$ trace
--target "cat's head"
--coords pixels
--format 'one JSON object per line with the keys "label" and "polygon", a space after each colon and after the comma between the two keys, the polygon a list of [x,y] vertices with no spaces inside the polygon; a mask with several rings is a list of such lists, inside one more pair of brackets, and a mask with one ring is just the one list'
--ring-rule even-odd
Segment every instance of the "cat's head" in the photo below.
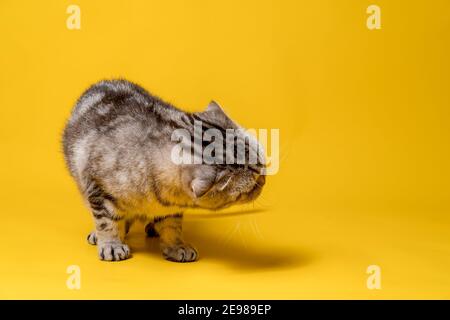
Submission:
{"label": "cat's head", "polygon": [[[233,155],[235,156],[233,163],[227,163],[226,158],[226,145],[223,146],[224,158],[223,163],[201,164],[193,164],[185,167],[182,171],[182,183],[186,192],[192,200],[194,206],[209,209],[221,209],[234,204],[240,204],[249,202],[255,200],[260,194],[265,183],[265,160],[261,145],[257,142],[256,138],[249,134],[241,127],[229,118],[218,104],[212,101],[204,112],[194,113],[194,119],[200,121],[208,127],[217,129],[225,135],[226,129],[233,129],[235,134],[234,139]],[[238,156],[238,152],[244,152],[241,161],[237,161]],[[244,148],[238,149],[239,142]],[[253,157],[249,154],[253,151]],[[226,138],[223,143],[227,143]]]}
{"label": "cat's head", "polygon": [[245,167],[239,168],[233,168],[221,167],[210,165],[198,165],[186,171],[185,180],[186,186],[193,202],[194,206],[209,209],[222,209],[234,204],[243,204],[255,200],[260,194],[265,183],[265,176]]}

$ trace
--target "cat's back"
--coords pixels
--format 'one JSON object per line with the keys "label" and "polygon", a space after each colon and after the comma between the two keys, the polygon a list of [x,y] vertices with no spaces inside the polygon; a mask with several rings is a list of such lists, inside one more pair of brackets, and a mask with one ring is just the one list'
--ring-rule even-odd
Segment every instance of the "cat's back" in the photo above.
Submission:
{"label": "cat's back", "polygon": [[126,80],[105,80],[97,83],[88,88],[80,97],[74,107],[64,130],[62,142],[65,160],[73,175],[77,172],[73,169],[79,166],[79,162],[85,162],[87,157],[91,156],[93,152],[123,149],[125,145],[138,145],[141,140],[160,132],[165,123],[164,119],[165,115],[171,116],[182,112],[171,105],[152,95],[138,85]]}
{"label": "cat's back", "polygon": [[94,131],[98,133],[110,133],[121,126],[146,122],[148,124],[161,120],[161,115],[169,113],[180,113],[180,111],[171,105],[152,95],[140,86],[127,80],[120,79],[118,80],[104,80],[96,83],[87,89],[80,97],[73,108],[69,119],[64,130],[63,137],[64,152],[67,153],[67,148],[77,140],[82,139],[85,135]]}
{"label": "cat's back", "polygon": [[[103,123],[112,120],[113,116],[118,116],[124,113],[136,114],[136,107],[141,107],[141,112],[146,113],[146,109],[151,108],[158,99],[152,96],[138,85],[126,80],[104,80],[94,84],[90,87],[80,96],[73,109],[69,121],[68,126],[75,124],[79,122],[88,123],[92,120],[101,120]],[[105,117],[107,115],[110,117]]]}

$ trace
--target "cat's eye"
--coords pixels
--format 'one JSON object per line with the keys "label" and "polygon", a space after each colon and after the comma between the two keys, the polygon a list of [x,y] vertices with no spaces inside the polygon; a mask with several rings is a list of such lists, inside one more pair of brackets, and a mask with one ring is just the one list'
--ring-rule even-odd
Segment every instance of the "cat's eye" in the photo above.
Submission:
{"label": "cat's eye", "polygon": [[248,169],[254,173],[259,175],[260,173],[261,175],[261,169],[258,167],[254,165],[250,165],[249,164]]}

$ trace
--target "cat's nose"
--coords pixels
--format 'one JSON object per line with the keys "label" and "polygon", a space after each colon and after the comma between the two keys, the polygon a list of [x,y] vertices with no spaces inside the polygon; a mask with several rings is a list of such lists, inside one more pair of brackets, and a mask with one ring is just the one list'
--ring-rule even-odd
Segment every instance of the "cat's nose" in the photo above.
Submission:
{"label": "cat's nose", "polygon": [[256,182],[260,187],[264,186],[265,182],[265,175],[259,175],[259,177],[257,177]]}

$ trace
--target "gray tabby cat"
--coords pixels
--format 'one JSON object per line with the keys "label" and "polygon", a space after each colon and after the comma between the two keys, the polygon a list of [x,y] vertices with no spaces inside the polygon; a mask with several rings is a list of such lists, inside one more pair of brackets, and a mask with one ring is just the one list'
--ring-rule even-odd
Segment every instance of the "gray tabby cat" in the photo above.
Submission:
{"label": "gray tabby cat", "polygon": [[190,113],[184,112],[150,94],[136,84],[123,80],[110,80],[97,83],[89,88],[77,101],[63,134],[63,149],[67,165],[93,215],[96,230],[88,234],[88,242],[98,246],[98,253],[101,260],[116,261],[130,257],[130,250],[123,240],[133,222],[139,219],[147,224],[146,231],[149,236],[159,236],[163,256],[169,260],[179,262],[195,261],[198,257],[197,250],[182,239],[182,211],[187,208],[220,209],[236,203],[243,203],[254,200],[260,193],[265,181],[262,164],[253,165],[219,164],[175,164],[171,159],[171,151],[176,142],[171,139],[174,129],[185,129],[192,133],[194,121],[200,121],[208,128],[216,128],[223,132],[227,129],[241,128],[226,116],[222,109],[212,101],[204,112]]}

